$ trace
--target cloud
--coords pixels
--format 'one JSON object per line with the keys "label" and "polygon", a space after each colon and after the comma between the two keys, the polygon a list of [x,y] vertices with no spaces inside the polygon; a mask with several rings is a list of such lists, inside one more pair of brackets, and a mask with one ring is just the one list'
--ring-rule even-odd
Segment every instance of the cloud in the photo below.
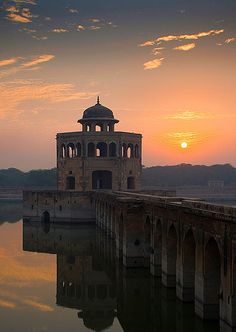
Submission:
{"label": "cloud", "polygon": [[30,29],[26,27],[22,28],[17,31],[23,32],[26,32],[28,34],[36,33],[38,31],[34,29]]}
{"label": "cloud", "polygon": [[232,43],[236,41],[236,38],[234,37],[230,38],[227,38],[224,43],[227,44],[228,44]]}
{"label": "cloud", "polygon": [[62,28],[56,28],[52,30],[52,32],[57,33],[64,33],[69,32],[69,30]]}
{"label": "cloud", "polygon": [[182,120],[195,120],[208,119],[213,118],[215,117],[211,114],[207,113],[196,112],[194,111],[190,111],[186,110],[188,111],[183,111],[173,115],[168,115],[170,116],[165,117],[165,119]]}
{"label": "cloud", "polygon": [[89,91],[78,91],[75,85],[67,83],[60,83],[48,82],[36,80],[16,80],[8,82],[0,82],[0,98],[1,102],[0,107],[0,118],[5,116],[6,114],[10,114],[15,115],[16,111],[23,109],[24,111],[24,103],[32,103],[37,102],[37,106],[40,102],[55,103],[66,102],[74,100],[79,100],[88,99],[97,95],[97,91],[93,92]]}
{"label": "cloud", "polygon": [[1,307],[9,309],[14,309],[16,306],[16,304],[12,302],[4,300],[1,300],[0,298],[0,307]]}
{"label": "cloud", "polygon": [[18,60],[17,58],[10,58],[8,59],[0,60],[0,67],[11,65],[16,63]]}
{"label": "cloud", "polygon": [[161,66],[164,59],[165,58],[160,58],[162,59],[156,59],[149,61],[146,62],[142,65],[144,65],[144,69],[146,70],[150,70],[155,69]]}
{"label": "cloud", "polygon": [[38,15],[34,15],[31,13],[29,8],[23,8],[21,12],[21,15],[26,18],[30,19],[31,18],[38,17]]}
{"label": "cloud", "polygon": [[46,36],[38,36],[34,35],[33,37],[32,35],[32,38],[37,40],[44,41],[48,39],[48,37]]}
{"label": "cloud", "polygon": [[[30,10],[29,8],[20,8],[19,6],[19,2],[15,2],[16,4],[16,6],[12,5],[5,8],[6,13],[6,18],[11,21],[17,23],[30,23],[32,22],[32,18],[38,17],[38,15],[33,15]],[[20,2],[21,4],[24,2]]]}
{"label": "cloud", "polygon": [[[39,65],[51,61],[56,57],[54,55],[46,54],[45,55],[41,55],[36,57],[31,58],[30,60],[18,57],[15,62],[19,62],[19,64],[18,65],[11,68],[0,71],[0,78],[15,74],[20,71],[25,70],[36,70],[40,68]],[[6,66],[8,64],[6,63],[12,62],[12,64],[14,60],[13,59],[15,58],[10,59],[2,60],[2,67]]]}
{"label": "cloud", "polygon": [[79,11],[77,9],[69,8],[69,12],[73,14],[79,13]]}
{"label": "cloud", "polygon": [[99,23],[100,21],[100,19],[94,18],[90,19],[90,22],[95,23]]}
{"label": "cloud", "polygon": [[232,118],[236,117],[236,115],[228,113],[227,115],[226,113],[220,114],[203,112],[199,112],[186,110],[187,111],[182,111],[175,114],[164,117],[164,119],[171,120],[184,120],[188,121],[195,120],[200,120],[213,119],[211,120],[218,119]]}
{"label": "cloud", "polygon": [[19,4],[24,4],[37,5],[37,1],[35,0],[12,0],[14,3]]}
{"label": "cloud", "polygon": [[32,22],[32,20],[28,18],[12,12],[8,14],[7,15],[7,19],[14,22],[19,23],[28,23]]}
{"label": "cloud", "polygon": [[208,136],[204,134],[197,132],[169,132],[171,133],[166,133],[164,136],[165,140],[169,142],[168,143],[174,146],[181,146],[179,145],[183,142],[187,142],[189,146],[190,145],[193,145],[201,143],[207,140]]}
{"label": "cloud", "polygon": [[91,31],[95,30],[99,30],[102,28],[99,26],[93,26],[95,25],[88,27],[88,30],[93,30]]}
{"label": "cloud", "polygon": [[15,6],[11,6],[6,8],[5,7],[5,11],[15,13],[19,12],[18,8]]}
{"label": "cloud", "polygon": [[161,54],[161,53],[164,49],[164,47],[157,47],[155,48],[154,48],[152,52],[154,55],[158,55]]}
{"label": "cloud", "polygon": [[144,47],[147,46],[151,46],[162,43],[163,42],[180,41],[185,40],[197,40],[204,37],[213,36],[221,34],[224,32],[224,29],[219,29],[221,30],[210,30],[205,32],[201,32],[194,34],[173,35],[162,36],[155,39],[146,41],[143,43],[138,46]]}
{"label": "cloud", "polygon": [[22,67],[27,68],[34,66],[36,66],[43,63],[48,62],[54,59],[55,57],[54,55],[46,54],[45,55],[41,55],[35,58],[30,61],[23,64],[22,63]]}
{"label": "cloud", "polygon": [[195,43],[191,43],[189,44],[181,45],[174,48],[174,50],[185,51],[189,51],[195,48],[196,46],[196,44]]}
{"label": "cloud", "polygon": [[26,304],[34,308],[40,310],[38,311],[46,312],[50,312],[54,311],[54,308],[46,304],[41,303],[37,301],[29,299],[26,299],[21,302],[25,304]]}
{"label": "cloud", "polygon": [[83,31],[87,29],[82,25],[78,25],[77,27],[77,31]]}

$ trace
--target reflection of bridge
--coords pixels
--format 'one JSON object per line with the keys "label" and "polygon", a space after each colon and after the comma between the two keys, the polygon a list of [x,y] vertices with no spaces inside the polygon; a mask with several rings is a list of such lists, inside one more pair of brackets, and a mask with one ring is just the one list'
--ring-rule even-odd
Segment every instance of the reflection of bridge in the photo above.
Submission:
{"label": "reflection of bridge", "polygon": [[96,217],[98,226],[105,230],[111,237],[115,238],[117,255],[121,257],[125,266],[133,267],[138,266],[150,266],[150,270],[153,275],[161,276],[163,284],[168,287],[176,287],[176,293],[178,298],[185,302],[194,301],[196,314],[204,319],[216,319],[220,317],[222,326],[231,330],[230,326],[236,328],[236,208],[213,205],[199,201],[192,201],[175,198],[164,198],[147,195],[130,193],[105,193],[98,192],[95,196]]}
{"label": "reflection of bridge", "polygon": [[93,330],[100,331],[112,325],[116,315],[124,331],[135,331],[140,332],[147,331],[174,332],[178,331],[189,332],[189,326],[197,331],[218,332],[217,324],[209,324],[199,320],[194,316],[192,306],[177,303],[174,291],[160,285],[160,278],[154,278],[149,274],[147,269],[127,269],[119,265],[115,253],[114,243],[105,232],[86,227],[71,227],[60,225],[51,225],[45,228],[39,223],[28,223],[24,224],[24,250],[57,254],[57,305],[79,310],[78,318],[83,320],[84,325]]}

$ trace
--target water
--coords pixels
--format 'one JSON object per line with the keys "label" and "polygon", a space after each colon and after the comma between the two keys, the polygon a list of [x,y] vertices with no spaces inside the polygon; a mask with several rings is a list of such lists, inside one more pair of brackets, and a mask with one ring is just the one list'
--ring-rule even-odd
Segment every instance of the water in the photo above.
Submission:
{"label": "water", "polygon": [[5,219],[5,223],[1,217],[0,239],[0,332],[13,332],[78,331],[110,331],[147,332],[151,331],[166,332],[201,332],[219,332],[218,323],[204,323],[194,315],[194,309],[193,304],[183,304],[175,298],[175,290],[168,290],[162,286],[159,279],[151,277],[147,269],[125,269],[116,259],[114,243],[101,232],[92,227],[59,226],[23,223],[19,216],[19,205],[5,203],[1,203],[0,211]]}

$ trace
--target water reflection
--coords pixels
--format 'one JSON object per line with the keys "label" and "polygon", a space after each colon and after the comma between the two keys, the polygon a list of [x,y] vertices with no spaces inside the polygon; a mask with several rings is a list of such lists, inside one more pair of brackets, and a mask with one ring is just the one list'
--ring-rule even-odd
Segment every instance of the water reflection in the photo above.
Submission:
{"label": "water reflection", "polygon": [[108,328],[109,331],[122,331],[134,332],[153,331],[168,332],[179,331],[214,332],[218,331],[218,323],[204,323],[194,315],[194,309],[192,304],[183,304],[176,299],[175,290],[169,290],[162,286],[159,279],[151,277],[147,269],[126,269],[117,262],[114,244],[103,232],[92,227],[82,226],[78,227],[74,226],[41,224],[24,222],[23,233],[23,242],[24,250],[34,252],[55,254],[57,258],[57,272],[56,303],[60,307],[76,309],[78,318],[86,328],[96,331],[101,331]]}
{"label": "water reflection", "polygon": [[10,201],[1,201],[0,199],[0,225],[4,223],[5,222],[11,222],[13,223],[19,221],[22,217],[23,208],[22,206],[22,202],[20,201],[8,200]]}

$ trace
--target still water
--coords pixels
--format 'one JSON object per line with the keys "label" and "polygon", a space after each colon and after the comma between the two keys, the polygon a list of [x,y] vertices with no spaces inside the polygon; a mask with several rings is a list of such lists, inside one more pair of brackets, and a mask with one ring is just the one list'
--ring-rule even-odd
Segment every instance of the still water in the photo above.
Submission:
{"label": "still water", "polygon": [[151,277],[148,270],[123,268],[116,258],[114,243],[105,234],[91,226],[80,226],[50,225],[23,223],[21,219],[21,208],[19,204],[9,203],[0,203],[0,332],[23,332],[99,331],[103,330],[117,332],[121,331],[136,332],[154,331],[163,332],[202,332],[219,332],[218,323],[204,323],[194,315],[194,309],[192,304],[184,304],[175,299],[175,290],[168,290],[162,286],[159,279]]}

